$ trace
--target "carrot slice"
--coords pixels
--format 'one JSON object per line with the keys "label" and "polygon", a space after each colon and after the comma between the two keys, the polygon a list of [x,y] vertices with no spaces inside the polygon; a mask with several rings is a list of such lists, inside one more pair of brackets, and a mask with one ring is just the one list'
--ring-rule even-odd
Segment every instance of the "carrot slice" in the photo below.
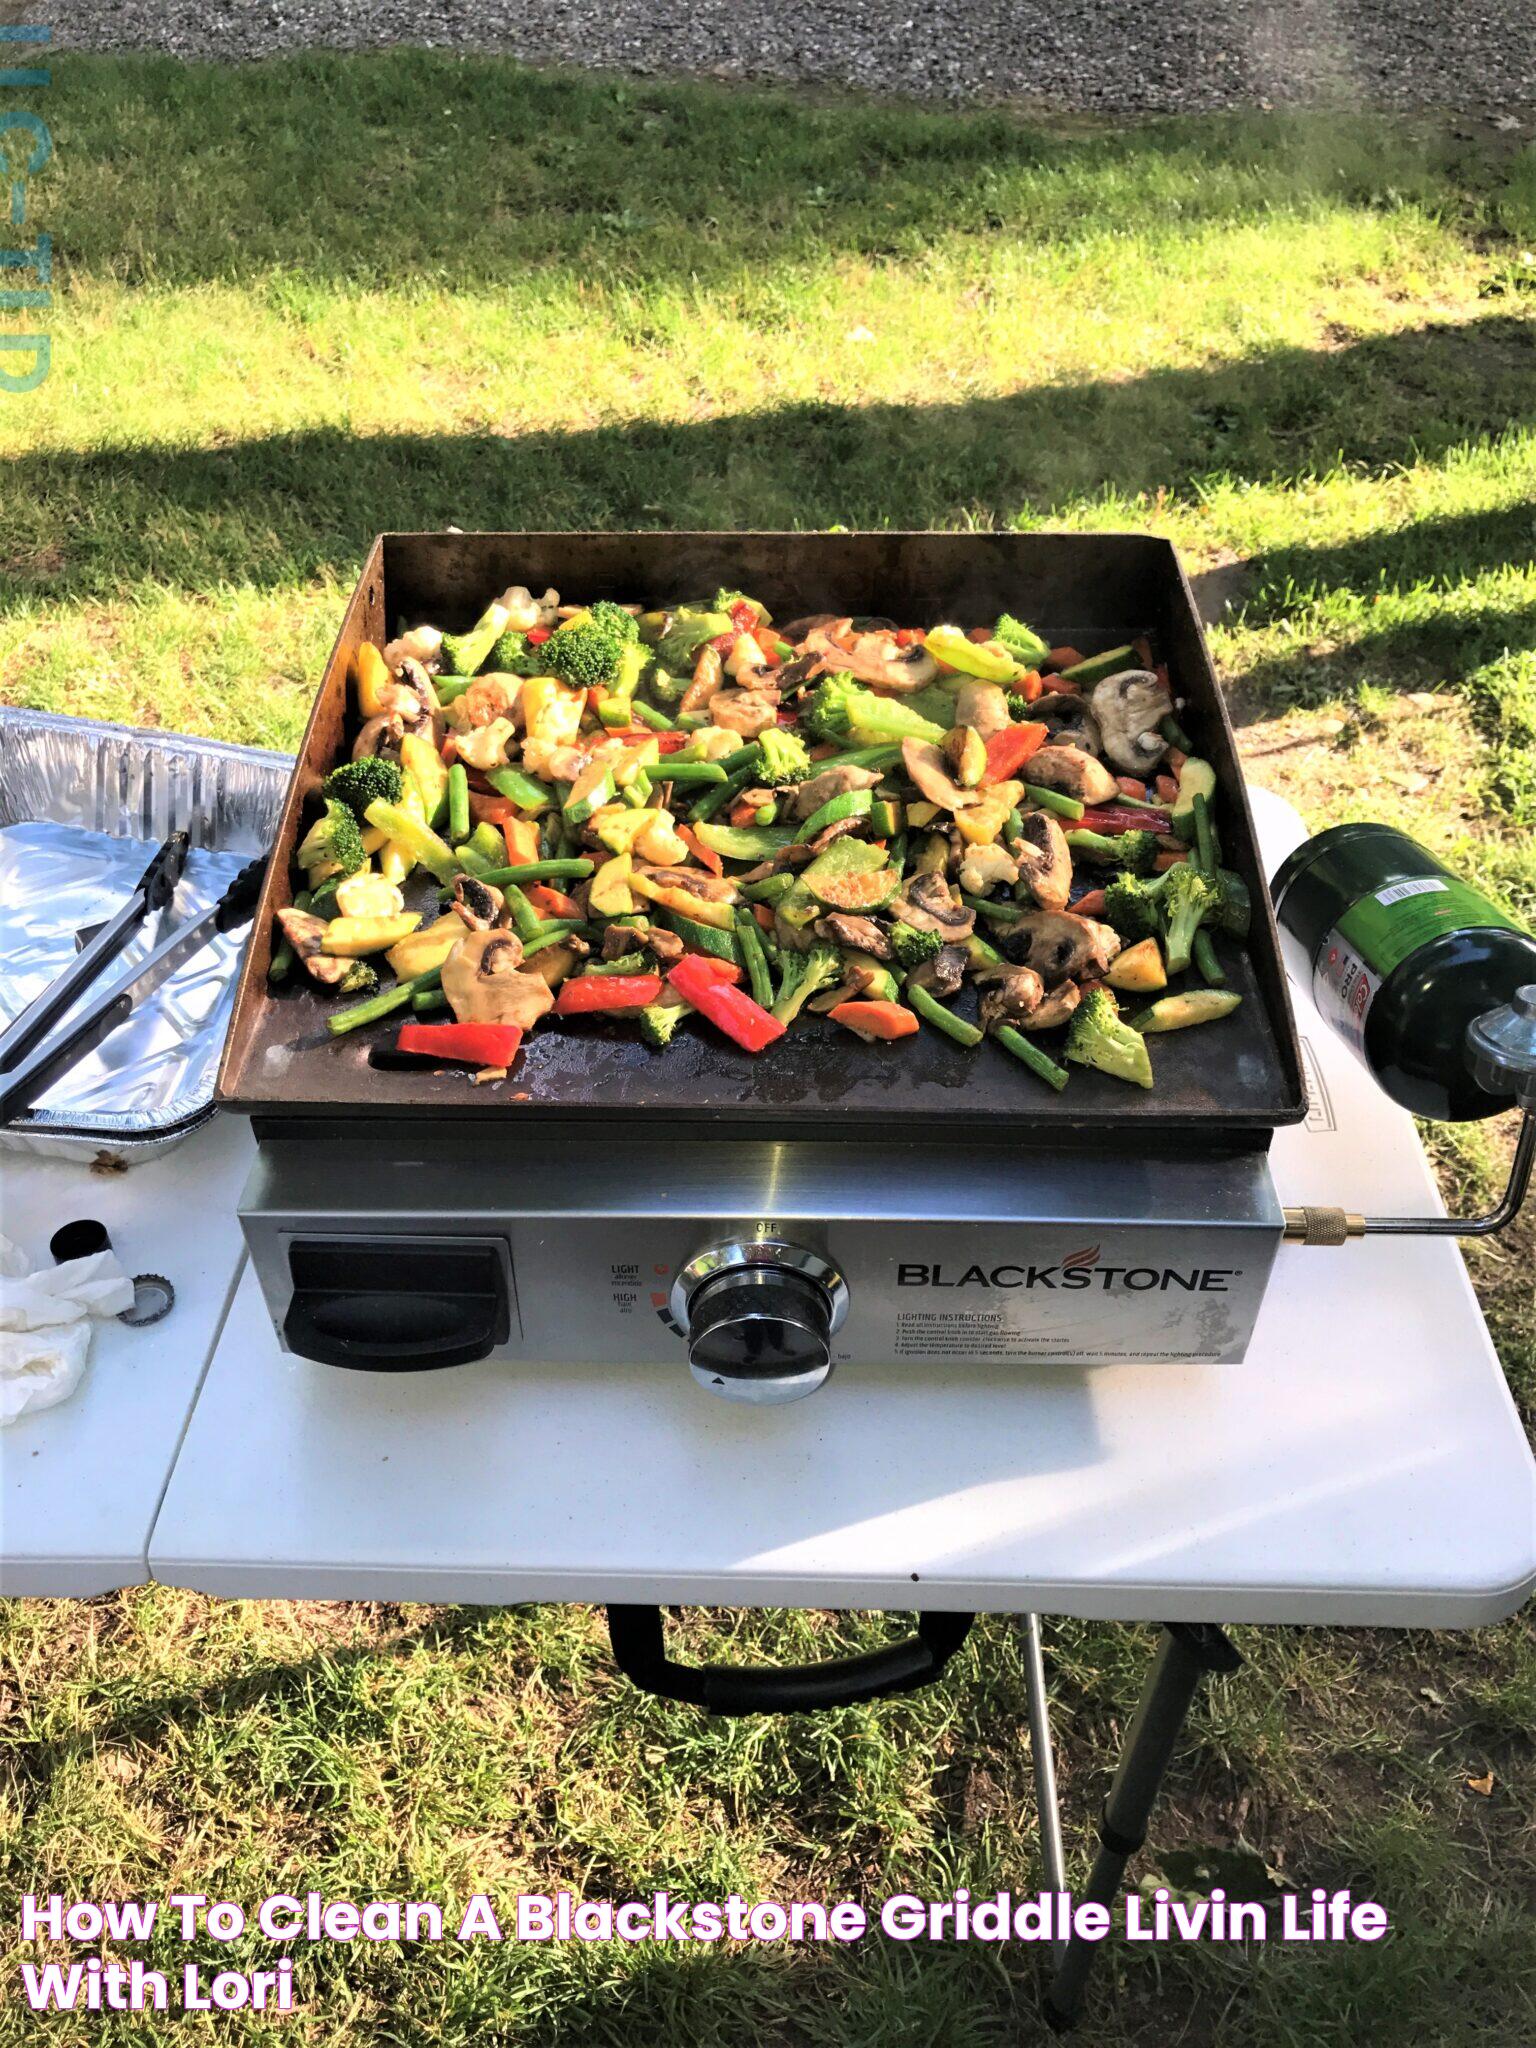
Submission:
{"label": "carrot slice", "polygon": [[854,1000],[836,1004],[829,1013],[834,1020],[867,1040],[890,1041],[910,1036],[920,1031],[918,1016],[900,1004],[889,1000]]}

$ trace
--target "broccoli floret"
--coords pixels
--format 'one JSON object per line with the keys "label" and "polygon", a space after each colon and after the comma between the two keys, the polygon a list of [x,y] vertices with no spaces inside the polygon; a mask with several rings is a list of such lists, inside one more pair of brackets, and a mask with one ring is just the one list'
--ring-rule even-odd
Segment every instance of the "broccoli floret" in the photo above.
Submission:
{"label": "broccoli floret", "polygon": [[509,629],[500,634],[485,662],[487,672],[527,677],[548,673],[548,665],[544,651],[549,642],[531,646],[523,633]]}
{"label": "broccoli floret", "polygon": [[807,700],[801,717],[812,731],[828,739],[854,746],[890,744],[912,736],[938,745],[945,737],[945,729],[894,698],[884,697],[839,673],[824,680]]}
{"label": "broccoli floret", "polygon": [[1091,830],[1081,829],[1067,832],[1065,836],[1073,854],[1102,865],[1110,865],[1126,873],[1143,877],[1152,874],[1160,847],[1156,835],[1147,830],[1133,830],[1119,835],[1103,835]]}
{"label": "broccoli floret", "polygon": [[653,665],[646,677],[643,686],[646,694],[662,710],[672,710],[676,708],[689,685],[690,678],[685,676],[674,676],[658,665]]}
{"label": "broccoli floret", "polygon": [[1217,895],[1217,903],[1210,920],[1218,929],[1229,936],[1243,938],[1248,935],[1251,922],[1251,900],[1248,888],[1241,876],[1229,869],[1218,868],[1210,879]]}
{"label": "broccoli floret", "polygon": [[715,612],[729,615],[734,607],[743,604],[750,606],[756,615],[759,624],[769,624],[770,615],[762,604],[741,591],[722,587],[716,591],[711,608]]}
{"label": "broccoli floret", "polygon": [[1070,1061],[1093,1068],[1145,1088],[1153,1087],[1151,1060],[1144,1037],[1121,1020],[1113,995],[1102,986],[1085,997],[1073,1014],[1065,1044],[1065,1057]]}
{"label": "broccoli floret", "polygon": [[941,934],[936,931],[919,929],[899,920],[892,924],[889,934],[894,957],[899,966],[908,971],[916,968],[935,956],[942,949],[943,941]]}
{"label": "broccoli floret", "polygon": [[764,786],[773,788],[784,787],[801,781],[812,773],[812,766],[806,745],[796,734],[781,727],[770,726],[758,736],[760,758],[753,772],[753,779]]}
{"label": "broccoli floret", "polygon": [[588,617],[556,632],[539,647],[545,672],[572,686],[585,689],[601,687],[612,682],[618,674],[627,642],[603,622]]}
{"label": "broccoli floret", "polygon": [[359,958],[349,962],[346,973],[332,988],[333,993],[351,996],[361,996],[373,993],[379,987],[379,977],[375,968],[367,960]]}
{"label": "broccoli floret", "polygon": [[679,1025],[692,1011],[692,1006],[679,998],[669,1002],[664,998],[639,1010],[639,1024],[641,1036],[646,1044],[657,1050],[663,1050],[668,1047]]}
{"label": "broccoli floret", "polygon": [[1050,651],[1048,643],[1024,623],[1010,615],[1004,613],[997,621],[993,636],[1014,659],[1029,668],[1037,668],[1040,662],[1048,656]]}
{"label": "broccoli floret", "polygon": [[1189,967],[1195,934],[1202,922],[1214,912],[1217,902],[1216,892],[1209,881],[1187,860],[1169,869],[1158,893],[1165,942],[1166,962],[1169,973],[1181,972]]}
{"label": "broccoli floret", "polygon": [[598,600],[588,608],[588,620],[610,632],[622,645],[640,640],[640,632],[637,618],[618,603],[610,600]]}
{"label": "broccoli floret", "polygon": [[1017,722],[1031,722],[1034,716],[1030,699],[1017,692],[1006,692],[1005,697],[1011,719]]}
{"label": "broccoli floret", "polygon": [[781,1024],[790,1024],[811,996],[840,980],[842,972],[841,954],[835,946],[819,942],[804,954],[785,949],[781,976],[772,1014]]}
{"label": "broccoli floret", "polygon": [[327,776],[322,786],[322,797],[343,802],[360,821],[368,804],[378,799],[399,804],[404,791],[404,776],[401,764],[385,756],[374,755],[343,763]]}
{"label": "broccoli floret", "polygon": [[359,823],[348,803],[334,798],[326,798],[324,814],[312,826],[296,851],[297,864],[307,869],[337,866],[345,873],[356,872],[367,864]]}
{"label": "broccoli floret", "polygon": [[1160,933],[1159,899],[1162,883],[1150,884],[1138,875],[1118,874],[1106,886],[1102,920],[1110,925],[1127,945]]}

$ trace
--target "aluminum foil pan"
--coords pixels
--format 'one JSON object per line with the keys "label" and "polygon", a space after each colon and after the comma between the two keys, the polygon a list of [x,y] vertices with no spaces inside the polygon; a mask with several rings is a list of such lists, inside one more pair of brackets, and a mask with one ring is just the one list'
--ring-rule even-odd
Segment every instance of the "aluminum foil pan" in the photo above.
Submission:
{"label": "aluminum foil pan", "polygon": [[[0,710],[0,1018],[13,1017],[74,955],[80,934],[114,913],[168,833],[187,829],[193,848],[173,903],[149,920],[80,1000],[87,1000],[186,920],[211,905],[240,867],[272,842],[292,763],[286,755],[181,736],[16,710]],[[31,1113],[0,1133],[0,1145],[37,1153],[90,1158],[105,1152],[129,1162],[177,1143],[213,1114],[212,1087],[228,1023],[244,930],[216,939],[157,990],[155,998],[45,1094]]]}

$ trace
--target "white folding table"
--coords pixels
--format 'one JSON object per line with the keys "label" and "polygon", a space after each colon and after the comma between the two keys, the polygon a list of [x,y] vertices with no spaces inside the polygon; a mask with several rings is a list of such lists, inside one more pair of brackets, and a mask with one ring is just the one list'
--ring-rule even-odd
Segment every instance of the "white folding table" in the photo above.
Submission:
{"label": "white folding table", "polygon": [[[1028,1616],[1032,1715],[1045,1736],[1037,1613],[1170,1623],[1107,1810],[1097,1887],[1118,1882],[1201,1674],[1232,1657],[1220,1622],[1463,1627],[1506,1617],[1536,1588],[1536,1466],[1454,1242],[1376,1239],[1333,1250],[1283,1248],[1251,1351],[1241,1366],[997,1367],[847,1369],[809,1401],[773,1409],[716,1402],[678,1370],[487,1363],[434,1373],[376,1376],[339,1372],[282,1353],[250,1268],[243,1273],[178,1451],[170,1429],[162,1447],[171,1472],[147,1552],[153,1579],[227,1596],[475,1602],[570,1601],[992,1611]],[[1439,1201],[1411,1122],[1383,1096],[1295,991],[1312,1089],[1309,1123],[1277,1135],[1271,1159],[1281,1198],[1383,1213],[1437,1213]],[[1260,792],[1254,802],[1270,870],[1303,832],[1294,811]],[[181,1406],[202,1365],[204,1324],[166,1324]],[[18,1590],[83,1590],[62,1540],[54,1580],[34,1550]],[[1047,1741],[1036,1739],[1048,1871],[1060,1862]],[[1058,2019],[1074,2010],[1087,1960],[1069,1949],[1052,1998]],[[187,1176],[180,1199],[200,1213],[233,1192]],[[124,1515],[123,1584],[139,1577],[140,1520]],[[118,1452],[104,1429],[89,1438],[105,1472]],[[82,1401],[100,1399],[103,1359]]]}

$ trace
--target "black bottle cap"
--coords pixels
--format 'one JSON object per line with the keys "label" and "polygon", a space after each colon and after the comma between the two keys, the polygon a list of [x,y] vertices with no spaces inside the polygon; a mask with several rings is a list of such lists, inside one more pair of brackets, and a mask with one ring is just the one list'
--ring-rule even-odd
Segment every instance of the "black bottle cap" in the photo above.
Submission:
{"label": "black bottle cap", "polygon": [[50,1239],[49,1250],[56,1264],[63,1264],[73,1260],[91,1256],[111,1248],[110,1236],[105,1226],[96,1219],[80,1219],[60,1227]]}

